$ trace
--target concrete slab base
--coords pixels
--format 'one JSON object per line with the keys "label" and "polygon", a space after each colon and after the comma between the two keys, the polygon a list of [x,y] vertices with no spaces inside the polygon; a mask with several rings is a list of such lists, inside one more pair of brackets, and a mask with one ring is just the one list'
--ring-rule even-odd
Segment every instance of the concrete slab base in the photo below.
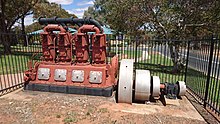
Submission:
{"label": "concrete slab base", "polygon": [[[154,102],[149,102],[145,104],[138,103],[128,104],[116,103],[114,97],[104,97],[96,96],[80,95],[57,93],[51,93],[35,91],[25,91],[22,89],[16,91],[0,97],[0,106],[1,104],[0,110],[5,111],[9,111],[5,108],[11,108],[12,113],[15,109],[24,105],[30,107],[30,110],[38,110],[40,114],[42,111],[47,113],[49,115],[54,113],[47,112],[52,109],[56,111],[53,106],[57,106],[55,108],[60,108],[64,113],[70,110],[75,111],[78,107],[79,112],[83,110],[84,111],[82,114],[91,110],[89,109],[94,109],[102,113],[98,113],[96,117],[102,115],[101,119],[102,118],[109,118],[117,120],[123,119],[122,124],[126,121],[122,118],[126,117],[125,116],[129,118],[131,122],[135,122],[138,120],[131,120],[137,117],[141,117],[140,122],[146,122],[145,118],[147,119],[152,116],[152,120],[156,123],[171,123],[169,122],[175,123],[183,121],[188,123],[195,122],[195,121],[200,124],[206,122],[200,114],[196,110],[186,97],[182,97],[182,99],[172,100],[166,98],[167,105],[163,106],[161,102],[157,100]],[[39,115],[37,113],[33,114],[34,119],[37,119]],[[21,116],[21,114],[16,115],[17,113],[13,116]],[[46,119],[42,115],[41,118]],[[11,119],[13,121],[17,121],[12,118]],[[48,108],[43,110],[42,108]],[[149,123],[153,123],[150,121],[149,119]],[[67,102],[68,104],[63,105]],[[85,117],[89,115],[86,114]],[[55,114],[54,116],[50,118],[54,118]],[[2,116],[3,120],[5,118]],[[22,122],[23,120],[18,121]],[[0,116],[1,119],[1,113]]]}

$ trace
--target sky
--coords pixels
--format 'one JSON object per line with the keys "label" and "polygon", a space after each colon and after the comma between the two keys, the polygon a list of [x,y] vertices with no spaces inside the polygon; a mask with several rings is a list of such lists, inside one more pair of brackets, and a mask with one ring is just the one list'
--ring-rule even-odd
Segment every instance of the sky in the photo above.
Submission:
{"label": "sky", "polygon": [[[77,18],[82,18],[83,15],[85,10],[87,10],[88,7],[93,5],[94,4],[94,0],[47,0],[50,2],[54,2],[58,4],[61,4],[61,7],[71,14],[75,14],[75,15],[79,17]],[[25,25],[29,25],[33,23],[33,15],[30,15],[26,17],[25,20]]]}

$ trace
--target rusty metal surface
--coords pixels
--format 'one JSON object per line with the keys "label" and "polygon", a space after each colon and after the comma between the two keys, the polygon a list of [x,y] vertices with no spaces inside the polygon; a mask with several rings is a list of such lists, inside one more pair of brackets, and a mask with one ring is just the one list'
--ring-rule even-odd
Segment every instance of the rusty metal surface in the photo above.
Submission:
{"label": "rusty metal surface", "polygon": [[[77,86],[91,88],[99,88],[114,87],[117,83],[118,58],[117,56],[113,57],[111,63],[106,63],[106,35],[102,33],[99,27],[92,25],[84,25],[79,28],[77,33],[73,35],[69,33],[67,29],[60,25],[56,24],[49,24],[44,27],[44,32],[41,33],[42,49],[43,54],[40,62],[32,67],[30,65],[29,70],[25,71],[24,77],[27,85],[29,83],[39,85],[73,86]],[[49,72],[46,78],[39,78],[40,77],[36,78],[36,74],[40,72],[42,77],[43,72],[42,74],[38,68],[46,68],[51,71]],[[96,33],[90,36],[87,32],[94,32]],[[89,51],[89,46],[91,45],[92,50]],[[54,31],[61,31],[58,33],[54,33]],[[91,54],[88,52],[93,52]]]}
{"label": "rusty metal surface", "polygon": [[83,33],[78,33],[74,36],[76,37],[75,40],[75,54],[76,60],[74,61],[78,64],[85,63],[87,63],[89,59],[89,39],[88,35],[87,35]]}

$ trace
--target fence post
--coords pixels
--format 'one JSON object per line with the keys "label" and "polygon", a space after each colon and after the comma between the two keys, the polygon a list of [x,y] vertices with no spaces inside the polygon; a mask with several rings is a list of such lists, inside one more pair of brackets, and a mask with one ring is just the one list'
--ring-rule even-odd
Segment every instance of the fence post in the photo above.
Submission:
{"label": "fence post", "polygon": [[137,68],[137,51],[138,41],[138,37],[136,37],[135,46],[135,71]]}
{"label": "fence post", "polygon": [[185,74],[184,82],[186,83],[187,72],[188,66],[189,56],[190,44],[190,40],[188,40],[187,45],[187,56],[186,61]]}
{"label": "fence post", "polygon": [[213,57],[214,45],[213,35],[212,34],[211,44],[210,53],[209,60],[208,71],[207,76],[206,87],[205,91],[204,104],[203,103],[204,109],[206,107],[208,95],[209,86],[211,75],[210,77],[211,73],[212,61]]}

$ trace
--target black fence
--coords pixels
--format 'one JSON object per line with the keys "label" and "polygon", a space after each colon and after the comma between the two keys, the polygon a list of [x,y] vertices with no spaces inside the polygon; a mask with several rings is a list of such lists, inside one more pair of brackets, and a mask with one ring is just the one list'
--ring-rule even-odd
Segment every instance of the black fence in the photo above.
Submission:
{"label": "black fence", "polygon": [[[219,98],[220,92],[220,85],[219,81],[220,77],[220,69],[219,65],[220,59],[220,44],[219,37],[207,37],[202,39],[186,40],[161,40],[163,39],[156,40],[140,38],[120,37],[116,37],[108,34],[107,39],[107,62],[110,62],[111,58],[115,55],[119,56],[119,61],[122,59],[134,59],[134,69],[146,69],[151,71],[151,75],[155,75],[160,77],[161,83],[169,82],[174,84],[176,81],[183,80],[186,82],[188,89],[194,93],[199,100],[203,103],[204,107],[208,108],[214,112],[218,115],[220,114],[220,102]],[[27,62],[33,59],[35,61],[39,61],[42,53],[41,43],[39,34],[33,35],[5,34],[0,34],[0,96],[16,89],[23,86],[23,73],[27,68]],[[8,41],[10,48],[10,53],[6,53],[5,41]]]}
{"label": "black fence", "polygon": [[220,40],[218,36],[213,36],[211,37],[206,37],[202,39],[195,39],[190,41],[189,44],[188,52],[187,56],[188,64],[187,62],[188,67],[186,73],[186,82],[188,89],[189,89],[194,93],[204,106],[206,108],[207,108],[218,115],[219,117],[220,111],[220,60]]}
{"label": "black fence", "polygon": [[[23,86],[23,73],[27,68],[27,62],[31,59],[33,54],[41,51],[40,39],[39,35],[32,36],[17,34],[4,33],[0,33],[0,96],[7,93],[19,88]],[[10,46],[10,50],[8,47],[6,46]],[[33,58],[36,59],[38,58]]]}
{"label": "black fence", "polygon": [[[168,82],[173,83],[174,83],[180,80],[185,80],[186,63],[187,55],[187,48],[188,42],[183,40],[180,41],[176,40],[164,40],[160,39],[158,40],[154,40],[138,38],[133,38],[135,39],[129,38],[120,39],[116,38],[107,38],[107,41],[108,45],[107,50],[109,54],[118,55],[119,59],[119,60],[124,59],[133,59],[134,61],[134,69],[141,69],[150,70],[151,74],[152,75],[159,76],[162,83]],[[176,65],[180,68],[176,69],[174,67],[174,62],[172,61],[179,61]],[[174,57],[170,54],[176,54],[175,57]]]}

